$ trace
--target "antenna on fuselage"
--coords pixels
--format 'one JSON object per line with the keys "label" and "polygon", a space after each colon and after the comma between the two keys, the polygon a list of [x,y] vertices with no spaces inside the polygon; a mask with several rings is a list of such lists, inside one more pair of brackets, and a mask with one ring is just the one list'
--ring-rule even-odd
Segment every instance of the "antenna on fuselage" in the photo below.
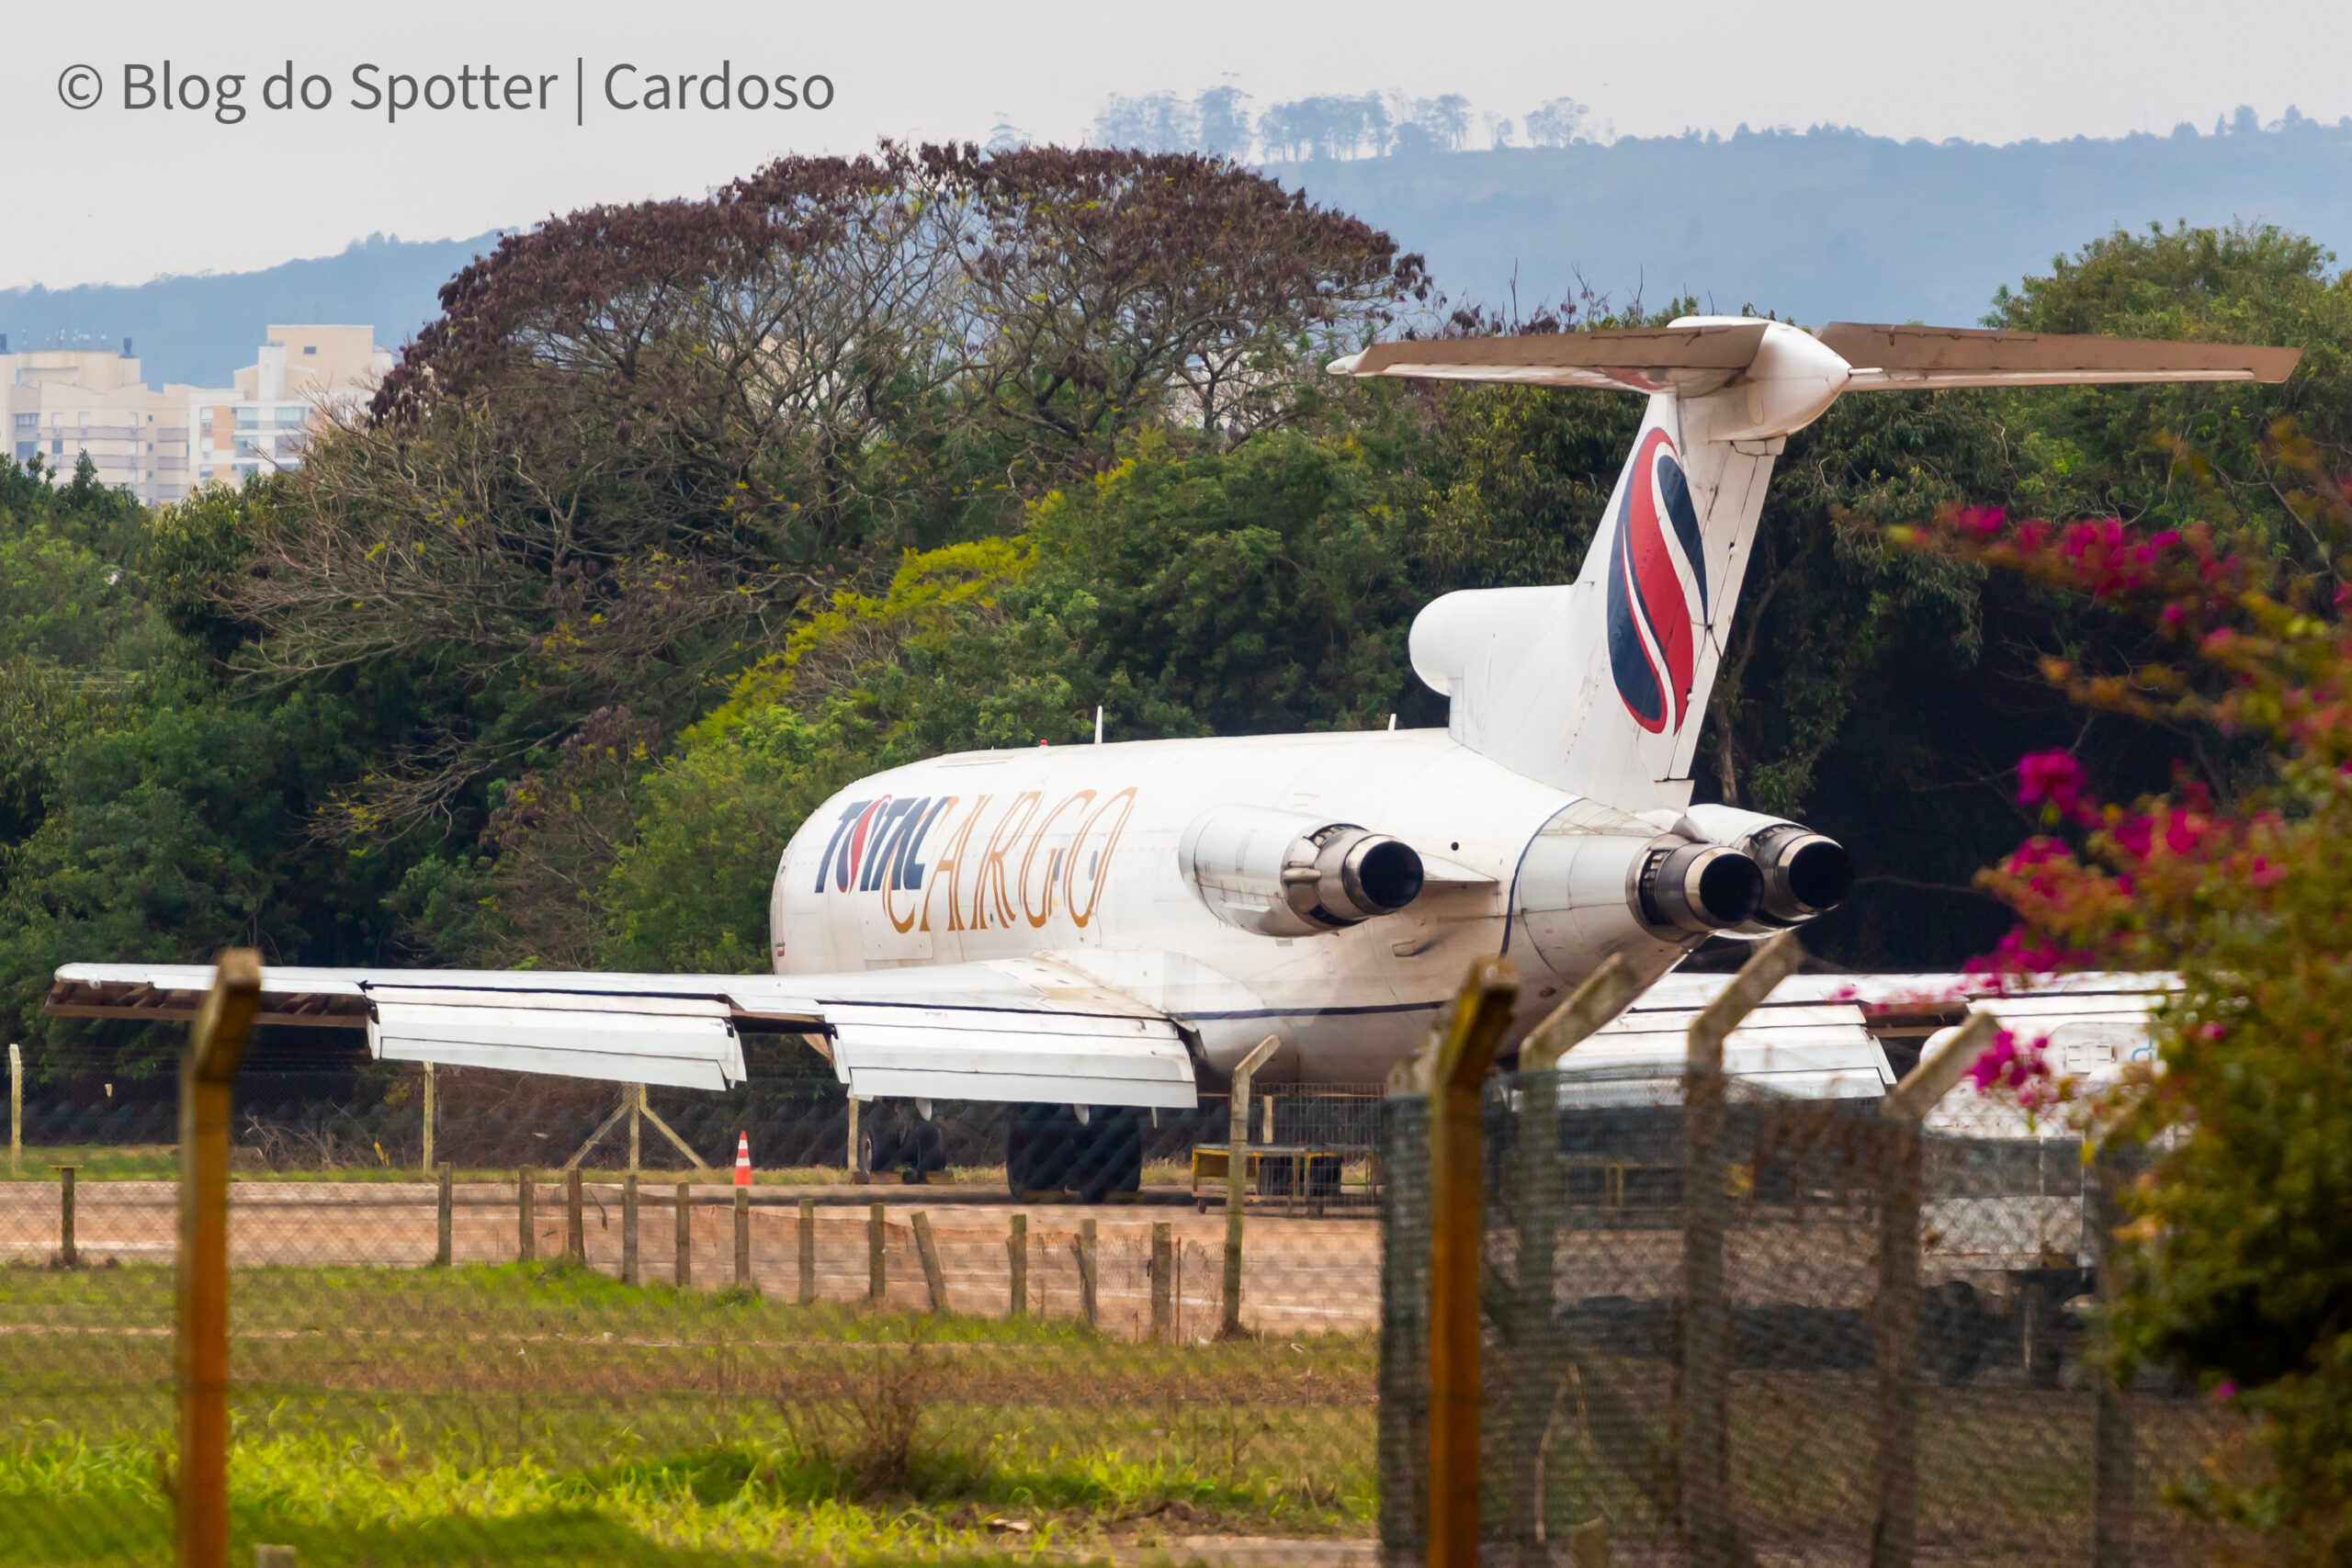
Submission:
{"label": "antenna on fuselage", "polygon": [[1095,715],[1093,742],[1098,745],[1103,742],[1104,727],[1103,707],[1098,705]]}

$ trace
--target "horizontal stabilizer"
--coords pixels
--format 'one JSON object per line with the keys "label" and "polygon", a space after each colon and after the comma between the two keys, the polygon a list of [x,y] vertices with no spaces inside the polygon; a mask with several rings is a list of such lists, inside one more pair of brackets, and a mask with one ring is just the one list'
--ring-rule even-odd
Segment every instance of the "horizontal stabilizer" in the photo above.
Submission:
{"label": "horizontal stabilizer", "polygon": [[1833,322],[1818,330],[1818,340],[1854,367],[1849,389],[1950,388],[2210,380],[2283,381],[2295,369],[2301,351],[2281,347],[1919,326]]}
{"label": "horizontal stabilizer", "polygon": [[1575,386],[1695,397],[1721,389],[1754,361],[1767,325],[1760,320],[1751,322],[1527,334],[1499,337],[1396,342],[1377,344],[1329,365],[1337,375],[1508,382],[1544,386]]}

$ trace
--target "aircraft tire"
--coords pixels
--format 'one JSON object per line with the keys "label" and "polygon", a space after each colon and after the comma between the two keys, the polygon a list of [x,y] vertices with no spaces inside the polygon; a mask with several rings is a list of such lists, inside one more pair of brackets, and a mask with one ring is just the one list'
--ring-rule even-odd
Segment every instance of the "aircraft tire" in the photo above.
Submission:
{"label": "aircraft tire", "polygon": [[1059,1192],[1071,1185],[1070,1177],[1074,1163],[1087,1143],[1085,1129],[1069,1106],[1033,1103],[1023,1107],[1014,1118],[1008,1137],[1007,1182],[1015,1199],[1026,1199],[1031,1193]]}
{"label": "aircraft tire", "polygon": [[1114,1193],[1132,1194],[1139,1190],[1143,1152],[1140,1119],[1132,1108],[1098,1108],[1087,1131],[1091,1134],[1077,1184],[1082,1201],[1099,1204]]}

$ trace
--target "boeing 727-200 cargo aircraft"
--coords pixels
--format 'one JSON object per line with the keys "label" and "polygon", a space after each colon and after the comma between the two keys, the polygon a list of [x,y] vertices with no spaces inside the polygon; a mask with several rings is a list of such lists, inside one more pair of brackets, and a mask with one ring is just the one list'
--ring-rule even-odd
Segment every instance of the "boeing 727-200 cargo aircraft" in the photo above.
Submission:
{"label": "boeing 727-200 cargo aircraft", "polygon": [[[1637,393],[1649,406],[1576,582],[1453,592],[1423,608],[1409,635],[1415,671],[1450,702],[1448,728],[1103,744],[944,756],[863,779],[812,814],[786,848],[774,880],[770,976],[271,968],[261,1021],[363,1028],[376,1056],[717,1089],[745,1077],[740,1031],[797,1032],[826,1055],[852,1095],[1097,1108],[1185,1107],[1269,1033],[1282,1043],[1265,1076],[1306,1082],[1375,1080],[1420,1043],[1475,956],[1504,953],[1523,977],[1522,1031],[1612,953],[1652,978],[1714,934],[1758,935],[1808,920],[1840,902],[1852,878],[1845,850],[1796,823],[1690,800],[1691,763],[1774,461],[1788,438],[1848,392],[2132,381],[2284,380],[2300,358],[2293,349],[1838,323],[1814,333],[1774,321],[1691,316],[1664,328],[1381,344],[1332,365],[1334,374],[1504,381]],[[207,966],[74,964],[58,970],[48,1010],[79,1017],[189,1018],[211,976]]]}

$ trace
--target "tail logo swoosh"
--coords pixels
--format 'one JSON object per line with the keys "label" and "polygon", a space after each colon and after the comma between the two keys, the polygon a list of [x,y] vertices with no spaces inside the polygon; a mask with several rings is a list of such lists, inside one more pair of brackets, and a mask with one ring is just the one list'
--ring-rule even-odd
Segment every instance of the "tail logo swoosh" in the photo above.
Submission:
{"label": "tail logo swoosh", "polygon": [[1606,601],[1608,645],[1613,680],[1628,712],[1644,730],[1653,734],[1679,729],[1686,720],[1694,677],[1698,630],[1707,608],[1705,569],[1700,528],[1689,486],[1668,432],[1653,428],[1643,436],[1630,468],[1611,540]]}

